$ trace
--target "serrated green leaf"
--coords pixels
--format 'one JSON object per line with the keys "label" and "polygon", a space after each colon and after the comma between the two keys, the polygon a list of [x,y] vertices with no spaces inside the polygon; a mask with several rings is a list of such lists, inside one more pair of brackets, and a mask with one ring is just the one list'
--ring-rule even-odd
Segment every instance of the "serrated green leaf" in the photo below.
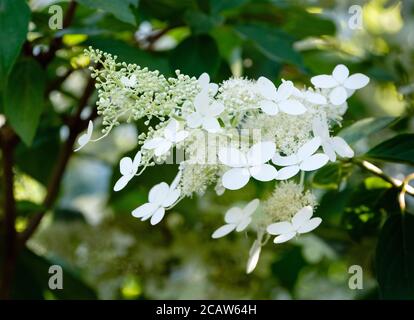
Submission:
{"label": "serrated green leaf", "polygon": [[414,216],[408,213],[404,215],[396,214],[389,217],[381,231],[376,251],[376,274],[380,289],[380,297],[384,299],[414,299],[414,231]]}
{"label": "serrated green leaf", "polygon": [[26,40],[26,36],[30,19],[30,10],[25,0],[0,0],[0,92],[6,83],[6,80],[19,54],[23,44]]}
{"label": "serrated green leaf", "polygon": [[414,166],[414,134],[401,134],[392,138],[381,143],[373,148],[365,154],[366,157],[376,159],[393,162],[399,162],[413,164]]}
{"label": "serrated green leaf", "polygon": [[35,60],[24,60],[16,65],[13,69],[6,87],[4,96],[5,112],[7,120],[26,145],[31,145],[39,124],[40,116],[44,108],[44,93],[46,77],[45,72]]}

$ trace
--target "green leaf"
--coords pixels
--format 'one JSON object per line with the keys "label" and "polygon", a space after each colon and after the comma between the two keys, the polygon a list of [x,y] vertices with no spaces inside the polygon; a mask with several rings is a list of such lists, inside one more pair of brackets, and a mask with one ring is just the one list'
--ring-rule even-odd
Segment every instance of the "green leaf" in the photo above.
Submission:
{"label": "green leaf", "polygon": [[6,87],[4,96],[5,112],[6,117],[10,124],[26,145],[31,145],[33,139],[35,135],[39,122],[41,114],[44,108],[44,93],[46,76],[44,71],[37,62],[30,60],[24,60],[16,65],[13,70]]}
{"label": "green leaf", "polygon": [[[96,299],[96,294],[89,286],[85,284],[77,273],[73,270],[62,260],[56,257],[47,257],[38,255],[27,249],[21,254],[19,261],[20,266],[25,270],[31,274],[32,282],[26,283],[26,287],[30,287],[34,283],[42,287],[44,292],[45,291],[49,290],[48,284],[51,274],[48,273],[50,266],[55,265],[61,266],[63,270],[63,289],[51,291],[53,295],[59,299]],[[24,291],[19,294],[24,295]],[[17,274],[17,278],[21,275]]]}
{"label": "green leaf", "polygon": [[210,8],[212,14],[217,14],[223,11],[236,8],[241,6],[246,3],[250,1],[251,0],[209,0]]}
{"label": "green leaf", "polygon": [[252,41],[257,48],[267,57],[277,62],[281,62],[290,63],[300,67],[304,68],[301,55],[293,48],[293,39],[287,34],[277,29],[260,25],[239,25],[235,27],[235,29],[241,37],[248,41]]}
{"label": "green leaf", "polygon": [[297,281],[299,277],[300,272],[307,266],[307,262],[303,257],[301,248],[296,246],[282,253],[281,257],[277,261],[273,262],[271,266],[272,272],[277,277],[281,284],[291,291],[293,290]]}
{"label": "green leaf", "polygon": [[44,128],[40,127],[35,137],[31,146],[29,147],[23,144],[19,144],[16,149],[15,158],[16,163],[19,169],[32,177],[45,186],[49,179],[53,166],[45,165],[45,162],[53,164],[57,159],[60,146],[59,127],[50,127]]}
{"label": "green leaf", "polygon": [[414,299],[414,231],[414,216],[408,213],[404,215],[395,214],[390,216],[386,222],[380,234],[376,252],[376,259],[375,261],[377,278],[380,289],[380,297],[384,299]]}
{"label": "green leaf", "polygon": [[19,54],[23,44],[25,42],[28,29],[28,25],[30,20],[30,10],[25,0],[0,0],[0,92],[6,83],[6,80]]}
{"label": "green leaf", "polygon": [[401,134],[381,143],[373,148],[365,154],[366,157],[376,159],[393,162],[403,162],[411,164],[414,164],[414,134]]}
{"label": "green leaf", "polygon": [[335,190],[339,189],[341,182],[350,175],[351,171],[351,165],[347,165],[339,163],[330,163],[317,171],[313,177],[312,183],[314,187],[318,188],[331,190]]}
{"label": "green leaf", "polygon": [[223,18],[219,16],[211,16],[204,13],[200,11],[194,10],[188,10],[184,15],[185,22],[190,26],[193,34],[199,34],[208,33],[211,29],[223,22]]}
{"label": "green leaf", "polygon": [[220,57],[218,48],[213,38],[206,35],[199,36],[193,36],[186,39],[182,42],[171,52],[170,63],[172,70],[180,70],[185,74],[192,76],[198,76],[204,72],[208,72],[211,77],[214,77],[220,65]]}
{"label": "green leaf", "polygon": [[129,23],[133,25],[136,25],[135,17],[131,10],[131,7],[138,7],[139,0],[116,0],[118,1],[110,0],[78,0],[78,2],[88,7],[95,9],[99,9],[112,14],[118,19],[124,22]]}
{"label": "green leaf", "polygon": [[333,21],[326,19],[319,15],[315,14],[309,13],[302,8],[294,7],[287,11],[285,20],[286,22],[283,26],[283,30],[299,39],[314,36],[330,35],[334,35],[335,31],[335,25]]}
{"label": "green leaf", "polygon": [[396,117],[380,117],[378,118],[366,118],[358,121],[346,128],[345,128],[338,133],[338,135],[346,140],[349,144],[353,144],[364,138],[365,138],[387,127],[397,119]]}

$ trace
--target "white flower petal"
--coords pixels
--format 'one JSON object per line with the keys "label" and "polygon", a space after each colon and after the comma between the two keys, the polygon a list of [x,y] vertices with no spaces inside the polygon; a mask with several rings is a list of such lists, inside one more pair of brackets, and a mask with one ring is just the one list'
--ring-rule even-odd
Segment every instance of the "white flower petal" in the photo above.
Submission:
{"label": "white flower petal", "polygon": [[159,223],[163,218],[165,214],[165,209],[163,207],[159,207],[152,216],[150,221],[151,225],[155,225]]}
{"label": "white flower petal", "polygon": [[83,134],[78,138],[78,142],[79,146],[78,148],[74,150],[76,152],[83,148],[90,140],[93,132],[93,122],[90,120],[88,124],[87,132]]}
{"label": "white flower petal", "polygon": [[261,110],[265,113],[269,115],[276,115],[279,111],[278,105],[272,101],[270,100],[263,100],[260,104]]}
{"label": "white flower petal", "polygon": [[260,256],[261,250],[261,246],[259,241],[257,240],[255,240],[250,250],[249,254],[249,258],[247,263],[246,272],[248,274],[252,272],[255,268],[258,262]]}
{"label": "white flower petal", "polygon": [[140,151],[138,151],[135,156],[133,162],[133,169],[132,171],[134,175],[137,173],[139,165],[140,165],[141,161],[142,155]]}
{"label": "white flower petal", "polygon": [[120,167],[120,173],[123,175],[129,175],[132,173],[133,169],[133,162],[131,158],[129,157],[123,157],[120,161],[119,165]]}
{"label": "white flower petal", "polygon": [[184,140],[189,136],[189,132],[184,130],[180,130],[182,131],[177,132],[175,136],[173,138],[172,142],[177,143],[178,143]]}
{"label": "white flower petal", "polygon": [[210,106],[209,111],[208,109],[209,115],[209,116],[214,117],[216,117],[221,114],[224,110],[224,104],[218,101],[214,101]]}
{"label": "white flower petal", "polygon": [[277,172],[276,168],[271,165],[267,164],[257,165],[259,166],[250,167],[249,169],[251,176],[257,180],[262,181],[269,181],[274,180],[277,176],[278,172]]}
{"label": "white flower petal", "polygon": [[336,160],[336,155],[335,151],[331,142],[332,140],[330,139],[328,139],[322,142],[322,147],[325,154],[329,157],[330,161],[335,162]]}
{"label": "white flower petal", "polygon": [[314,217],[316,218],[313,218],[308,221],[299,228],[298,227],[297,232],[301,234],[309,232],[313,230],[319,226],[322,221],[322,219],[318,217]]}
{"label": "white flower petal", "polygon": [[307,110],[305,106],[301,103],[299,101],[293,100],[284,100],[280,102],[279,101],[278,105],[281,111],[288,114],[293,115],[299,115],[304,114]]}
{"label": "white flower petal", "polygon": [[278,171],[276,178],[276,180],[286,180],[291,178],[298,174],[298,173],[300,170],[299,166],[298,165],[294,165],[292,166],[288,166],[283,168]]}
{"label": "white flower petal", "polygon": [[138,207],[132,211],[132,216],[136,217],[137,218],[141,218],[150,214],[151,215],[156,211],[158,207],[156,204],[152,203],[146,203]]}
{"label": "white flower petal", "polygon": [[238,224],[236,228],[236,232],[240,232],[246,229],[250,223],[251,223],[252,219],[251,217],[247,217],[245,218]]}
{"label": "white flower petal", "polygon": [[279,102],[287,99],[291,96],[295,89],[292,82],[290,81],[283,81],[279,86],[276,95],[276,102]]}
{"label": "white flower petal", "polygon": [[168,192],[161,205],[164,207],[168,207],[175,203],[179,197],[181,193],[179,189],[170,189]]}
{"label": "white flower petal", "polygon": [[217,119],[213,117],[205,117],[204,119],[203,117],[202,125],[205,130],[211,133],[215,133],[219,131],[220,131],[221,128],[219,123]]}
{"label": "white flower petal", "polygon": [[162,138],[157,137],[159,138],[154,138],[149,140],[144,143],[143,148],[146,149],[154,149],[158,147],[164,140],[166,139]]}
{"label": "white flower petal", "polygon": [[194,102],[195,108],[197,112],[203,115],[208,115],[209,100],[210,100],[207,90],[202,90],[195,98]]}
{"label": "white flower petal", "polygon": [[304,171],[313,171],[318,169],[322,167],[328,163],[329,162],[329,158],[327,155],[320,153],[313,155],[310,157],[305,159],[300,165],[300,169]]}
{"label": "white flower petal", "polygon": [[165,139],[164,140],[160,142],[160,143],[157,147],[154,152],[155,156],[160,156],[166,153],[171,149],[172,145],[173,144],[169,141]]}
{"label": "white flower petal", "polygon": [[215,96],[217,94],[219,87],[216,83],[209,83],[208,87],[209,91],[209,93],[213,96]]}
{"label": "white flower petal", "polygon": [[199,76],[198,81],[198,82],[202,89],[206,88],[209,84],[210,80],[210,75],[209,77],[208,73],[203,73]]}
{"label": "white flower petal", "polygon": [[171,119],[169,123],[167,125],[164,130],[164,137],[170,140],[175,136],[179,129],[179,125],[180,126],[178,121],[174,119]]}
{"label": "white flower petal", "polygon": [[242,209],[237,207],[233,207],[228,210],[225,215],[225,222],[228,224],[238,224],[243,218],[243,211]]}
{"label": "white flower petal", "polygon": [[317,117],[313,119],[312,123],[312,127],[313,133],[315,137],[320,137],[322,141],[329,138],[329,130],[326,119],[322,119],[318,117]]}
{"label": "white flower petal", "polygon": [[166,198],[169,192],[169,187],[167,183],[163,182],[160,183],[152,187],[149,193],[148,199],[150,203],[156,204],[156,205],[160,206]]}
{"label": "white flower petal", "polygon": [[271,224],[266,228],[267,232],[272,235],[278,235],[294,232],[294,230],[293,225],[289,222],[285,221],[283,222],[279,222]]}
{"label": "white flower petal", "polygon": [[324,105],[327,103],[327,99],[322,95],[318,93],[310,91],[306,91],[308,92],[305,92],[305,99],[309,102],[316,105]]}
{"label": "white flower petal", "polygon": [[369,78],[363,74],[359,73],[358,73],[350,76],[344,83],[345,88],[353,90],[360,89],[366,86],[369,82]]}
{"label": "white flower petal", "polygon": [[272,159],[272,161],[275,165],[282,166],[289,166],[298,164],[300,162],[297,156],[297,155],[294,154],[289,156],[281,156],[280,154],[276,154]]}
{"label": "white flower petal", "polygon": [[320,137],[314,137],[299,148],[297,155],[298,159],[301,161],[309,157],[315,153],[321,145],[321,141]]}
{"label": "white flower petal", "polygon": [[248,182],[250,178],[250,175],[248,170],[243,168],[233,168],[229,170],[222,176],[222,183],[225,188],[231,190],[237,190],[245,186]]}
{"label": "white flower petal", "polygon": [[320,88],[332,88],[337,86],[338,84],[334,78],[330,75],[319,75],[311,78],[311,82],[315,87]]}
{"label": "white flower petal", "polygon": [[276,150],[276,146],[274,142],[268,141],[264,141],[255,144],[250,148],[246,155],[247,159],[247,163],[251,166],[262,164],[270,160],[275,154]]}
{"label": "white flower petal", "polygon": [[340,84],[344,84],[342,83],[347,79],[349,75],[349,71],[347,67],[345,65],[341,64],[338,64],[334,69],[332,73],[333,78]]}
{"label": "white flower petal", "polygon": [[260,203],[260,201],[259,199],[255,199],[251,201],[243,208],[243,213],[245,216],[249,216],[253,214],[257,209]]}
{"label": "white flower petal", "polygon": [[329,95],[330,102],[334,105],[342,105],[346,100],[348,96],[345,88],[341,86],[338,86],[331,91]]}
{"label": "white flower petal", "polygon": [[203,121],[203,118],[201,114],[197,112],[195,112],[186,116],[186,118],[187,126],[191,128],[197,128],[201,126]]}
{"label": "white flower petal", "polygon": [[123,189],[128,183],[131,180],[133,176],[123,175],[125,176],[122,176],[118,179],[113,188],[114,191],[117,192]]}
{"label": "white flower petal", "polygon": [[257,81],[257,86],[259,91],[266,99],[271,100],[275,100],[277,91],[275,86],[272,81],[271,81],[265,77],[260,77]]}
{"label": "white flower petal", "polygon": [[220,238],[227,235],[228,234],[233,231],[236,227],[236,225],[234,224],[226,224],[219,228],[212,234],[212,238],[215,239]]}
{"label": "white flower petal", "polygon": [[336,153],[340,156],[344,158],[351,158],[354,156],[354,152],[344,139],[340,137],[335,137],[331,139],[332,141],[332,145]]}
{"label": "white flower petal", "polygon": [[296,230],[307,222],[309,221],[313,214],[313,210],[311,206],[305,206],[296,213],[292,219],[292,224],[294,229]]}
{"label": "white flower petal", "polygon": [[273,242],[276,244],[282,243],[286,242],[290,240],[294,237],[295,237],[296,233],[297,232],[290,232],[288,233],[282,234],[276,237]]}
{"label": "white flower petal", "polygon": [[242,167],[247,165],[247,160],[245,155],[239,150],[235,148],[229,147],[231,148],[222,148],[219,150],[218,157],[221,163],[222,163],[230,167]]}

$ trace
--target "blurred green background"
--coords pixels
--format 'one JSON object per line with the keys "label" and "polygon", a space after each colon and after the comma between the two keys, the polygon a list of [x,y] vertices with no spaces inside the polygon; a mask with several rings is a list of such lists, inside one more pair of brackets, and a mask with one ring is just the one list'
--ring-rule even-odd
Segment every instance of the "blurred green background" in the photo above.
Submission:
{"label": "blurred green background", "polygon": [[[14,193],[16,213],[15,225],[18,233],[23,232],[37,212],[45,213],[39,227],[17,259],[11,292],[13,298],[60,299],[379,299],[375,253],[381,228],[389,211],[397,210],[396,191],[386,182],[347,163],[334,164],[309,179],[320,202],[316,214],[325,220],[315,232],[283,245],[266,244],[256,270],[249,276],[244,272],[252,237],[244,234],[234,234],[219,240],[210,239],[212,232],[222,223],[223,215],[229,207],[256,197],[265,198],[271,191],[271,187],[252,182],[242,190],[217,197],[213,191],[183,201],[156,227],[133,218],[129,212],[147,200],[147,192],[155,183],[172,180],[177,168],[170,165],[148,170],[115,195],[111,188],[118,177],[118,162],[121,157],[136,152],[138,132],[144,128],[142,123],[120,125],[104,140],[87,146],[79,153],[69,155],[58,183],[50,184],[67,142],[84,129],[86,120],[94,117],[95,99],[83,50],[89,46],[117,55],[119,60],[158,70],[165,75],[173,75],[176,68],[195,77],[207,71],[215,83],[233,76],[256,78],[263,75],[278,83],[282,77],[307,86],[312,75],[328,73],[339,63],[347,65],[352,72],[361,72],[372,78],[369,86],[350,98],[344,127],[358,120],[376,117],[353,130],[353,146],[359,155],[398,133],[413,132],[414,60],[414,1],[370,1],[186,0],[81,0],[74,2],[38,0],[29,1],[31,14],[23,0],[0,0],[0,69],[2,92],[1,120],[16,131],[18,141],[13,144]],[[411,149],[404,164],[378,163],[388,175],[401,179],[413,171],[414,156]],[[52,264],[60,264],[65,270],[63,290],[49,290],[47,268]],[[350,290],[348,267],[359,264],[364,270],[364,289]],[[54,30],[49,26],[57,11],[48,11],[54,3],[60,6],[64,15],[63,30]],[[414,298],[414,286],[395,292],[395,297]],[[44,203],[52,185],[54,197]],[[6,209],[2,209],[0,219],[5,226]],[[413,207],[412,198],[407,197],[408,209]],[[11,110],[7,102],[18,105]],[[24,104],[26,109],[20,110],[18,104]],[[74,118],[82,125],[74,126]]]}

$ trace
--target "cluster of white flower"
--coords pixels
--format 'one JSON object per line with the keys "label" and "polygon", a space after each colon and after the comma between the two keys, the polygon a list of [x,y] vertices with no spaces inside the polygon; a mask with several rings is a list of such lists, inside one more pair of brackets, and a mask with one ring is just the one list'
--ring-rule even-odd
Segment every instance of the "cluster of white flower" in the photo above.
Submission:
{"label": "cluster of white flower", "polygon": [[[198,79],[177,73],[177,78],[166,78],[158,73],[138,66],[115,62],[117,58],[97,50],[89,49],[86,54],[98,65],[91,68],[98,90],[98,113],[103,116],[103,137],[109,133],[110,129],[123,121],[143,119],[149,130],[139,135],[139,142],[142,146],[133,159],[126,157],[120,160],[120,176],[114,187],[115,192],[123,189],[132,178],[139,175],[148,167],[167,159],[174,150],[182,150],[184,154],[178,173],[171,185],[161,181],[150,190],[147,203],[141,205],[132,212],[133,216],[157,224],[163,219],[166,210],[171,208],[184,197],[204,193],[208,186],[215,184],[215,190],[219,196],[226,190],[237,190],[242,188],[252,179],[267,182],[273,181],[275,188],[274,194],[261,204],[257,198],[242,208],[231,208],[225,215],[225,224],[213,233],[212,238],[219,238],[234,231],[240,232],[249,228],[255,231],[257,236],[250,251],[247,272],[251,272],[257,264],[261,249],[271,235],[276,235],[273,243],[281,243],[289,240],[300,234],[312,231],[321,223],[321,218],[311,218],[316,202],[310,192],[304,189],[304,173],[317,170],[338,157],[347,158],[353,157],[354,152],[342,138],[330,136],[331,128],[339,124],[347,107],[347,100],[355,91],[367,85],[370,79],[361,73],[350,75],[347,66],[337,65],[331,75],[321,75],[310,78],[314,88],[298,88],[290,81],[283,80],[278,87],[265,77],[260,77],[257,81],[233,78],[220,84],[211,83],[209,75],[204,73]],[[93,128],[92,121],[86,133],[79,138],[79,150],[91,140]]]}

